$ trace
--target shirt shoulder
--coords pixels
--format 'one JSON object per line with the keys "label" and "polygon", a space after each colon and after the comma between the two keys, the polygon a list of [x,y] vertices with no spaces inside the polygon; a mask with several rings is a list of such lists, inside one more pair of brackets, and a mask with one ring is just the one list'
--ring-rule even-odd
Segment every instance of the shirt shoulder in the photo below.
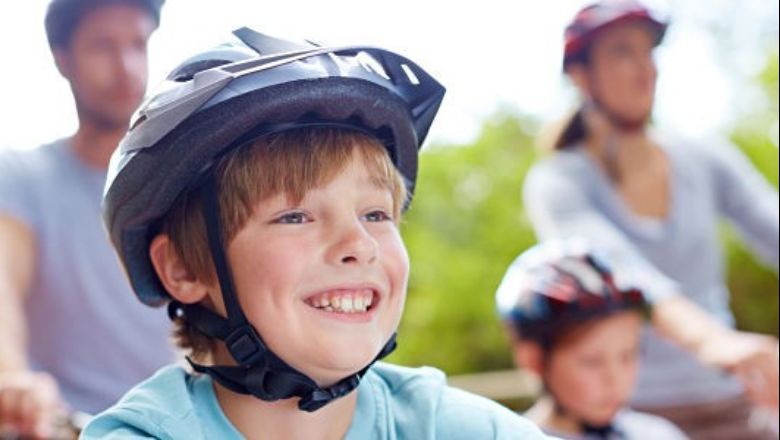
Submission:
{"label": "shirt shoulder", "polygon": [[438,427],[437,431],[442,438],[463,439],[483,438],[488,439],[538,439],[549,438],[535,425],[523,417],[503,406],[489,399],[451,387],[447,387],[442,394],[438,410],[437,419]]}
{"label": "shirt shoulder", "polygon": [[[448,386],[443,372],[430,367],[416,368],[409,368],[380,363],[371,368],[371,381],[378,382],[385,388],[386,403],[398,430],[399,438],[446,438],[450,439],[499,438],[527,439],[546,438],[536,426],[504,407],[488,399]],[[413,437],[401,434],[406,431],[419,433]]]}
{"label": "shirt shoulder", "polygon": [[574,179],[593,179],[594,165],[583,151],[579,150],[580,147],[573,147],[569,149],[557,151],[543,157],[539,160],[531,167],[530,174],[535,174],[543,176],[551,175],[556,176],[567,176]]}
{"label": "shirt shoulder", "polygon": [[38,226],[47,194],[54,193],[54,188],[58,188],[57,182],[62,178],[61,161],[58,157],[59,152],[67,145],[63,139],[31,150],[7,150],[0,152],[0,214],[9,215],[25,224],[34,228]]}
{"label": "shirt shoulder", "polygon": [[597,166],[579,146],[571,149],[557,151],[537,161],[531,168],[525,177],[523,184],[524,194],[527,199],[529,192],[537,197],[564,196],[570,193],[584,193],[597,192],[604,186],[606,182],[601,170]]}
{"label": "shirt shoulder", "polygon": [[63,139],[28,150],[16,150],[12,149],[8,150],[0,151],[0,175],[7,176],[14,178],[21,178],[31,175],[36,178],[40,172],[53,164],[58,164],[60,161],[58,156],[67,146],[67,141]]}
{"label": "shirt shoulder", "polygon": [[615,417],[613,423],[616,428],[625,434],[627,438],[655,438],[673,440],[685,440],[689,438],[678,427],[668,420],[661,417],[646,413],[626,409],[618,413]]}
{"label": "shirt shoulder", "polygon": [[190,376],[182,367],[171,365],[161,369],[151,377],[130,390],[119,402],[91,420],[80,436],[85,439],[102,438],[126,438],[150,438],[167,439],[182,438],[197,439],[201,438],[198,419],[193,407],[190,384]]}
{"label": "shirt shoulder", "polygon": [[728,157],[734,154],[739,154],[735,146],[716,137],[712,137],[697,139],[674,133],[667,133],[653,132],[652,137],[670,157],[676,167],[681,167],[688,171],[692,169],[706,169],[719,166],[724,161],[728,162]]}

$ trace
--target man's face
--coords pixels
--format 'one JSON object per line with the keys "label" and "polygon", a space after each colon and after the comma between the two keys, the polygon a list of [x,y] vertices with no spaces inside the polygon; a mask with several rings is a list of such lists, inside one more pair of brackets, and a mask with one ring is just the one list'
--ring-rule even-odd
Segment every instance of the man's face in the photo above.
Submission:
{"label": "man's face", "polygon": [[132,114],[143,99],[147,82],[147,42],[156,25],[147,11],[137,7],[119,4],[97,8],[84,16],[73,34],[69,46],[55,49],[55,58],[60,71],[70,83],[81,121],[92,123],[103,129],[125,129]]}
{"label": "man's face", "polygon": [[[321,384],[330,384],[360,370],[373,360],[398,326],[405,298],[409,265],[408,257],[393,214],[395,204],[390,190],[376,183],[364,162],[357,148],[349,164],[328,183],[308,191],[300,203],[293,203],[283,193],[258,203],[253,214],[228,246],[228,255],[241,305],[248,319],[274,353]],[[220,312],[225,313],[220,294],[212,298]]]}

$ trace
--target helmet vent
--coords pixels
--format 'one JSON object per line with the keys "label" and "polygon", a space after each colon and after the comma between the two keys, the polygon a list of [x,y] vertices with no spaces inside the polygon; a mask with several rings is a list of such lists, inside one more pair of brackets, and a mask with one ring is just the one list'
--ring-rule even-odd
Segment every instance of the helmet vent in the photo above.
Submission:
{"label": "helmet vent", "polygon": [[192,80],[196,73],[216,67],[231,63],[231,60],[215,59],[209,59],[207,60],[203,60],[184,65],[169,75],[168,79],[177,82],[184,82]]}
{"label": "helmet vent", "polygon": [[407,76],[412,85],[419,85],[420,83],[419,79],[417,77],[412,70],[407,64],[401,64],[401,67],[404,72]]}
{"label": "helmet vent", "polygon": [[146,121],[147,117],[145,114],[142,114],[133,122],[128,131],[132,131],[140,125],[145,121]]}

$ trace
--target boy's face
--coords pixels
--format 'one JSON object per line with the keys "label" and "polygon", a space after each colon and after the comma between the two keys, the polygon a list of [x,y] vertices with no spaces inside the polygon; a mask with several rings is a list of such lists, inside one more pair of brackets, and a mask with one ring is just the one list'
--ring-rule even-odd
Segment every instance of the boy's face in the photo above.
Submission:
{"label": "boy's face", "polygon": [[617,411],[626,403],[634,387],[637,372],[638,352],[640,335],[641,317],[637,312],[623,312],[596,322],[581,335],[575,335],[576,340],[553,349],[546,364],[546,378],[547,384],[553,394],[567,411],[586,422],[595,425],[601,425],[609,423]]}
{"label": "boy's face", "polygon": [[244,312],[271,350],[295,368],[315,379],[321,385],[330,384],[359,370],[372,361],[398,326],[404,304],[409,266],[408,257],[393,214],[393,199],[390,189],[374,184],[357,148],[349,165],[329,183],[307,192],[299,204],[292,203],[283,193],[258,203],[252,216],[227,247],[236,287]]}

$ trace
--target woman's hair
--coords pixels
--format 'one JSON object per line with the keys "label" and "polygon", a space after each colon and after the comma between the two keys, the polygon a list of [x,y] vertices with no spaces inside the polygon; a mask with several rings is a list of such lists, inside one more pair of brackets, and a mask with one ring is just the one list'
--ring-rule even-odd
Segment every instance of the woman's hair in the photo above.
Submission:
{"label": "woman's hair", "polygon": [[587,130],[584,122],[582,109],[578,109],[576,112],[564,119],[563,123],[552,144],[552,148],[557,151],[562,150],[583,142],[587,137]]}
{"label": "woman's hair", "polygon": [[[403,179],[393,164],[384,146],[375,138],[367,134],[349,129],[316,127],[291,130],[261,137],[230,152],[216,164],[222,232],[225,243],[229,243],[244,226],[258,204],[278,194],[285,194],[295,203],[300,202],[309,190],[326,184],[342,172],[359,150],[359,157],[368,169],[375,183],[392,193],[394,216],[398,220],[407,195]],[[174,250],[188,271],[202,282],[216,287],[217,278],[209,249],[205,225],[202,215],[202,202],[199,190],[191,190],[181,194],[161,222],[160,232],[169,236]],[[184,348],[196,359],[212,352],[213,340],[182,320],[175,320],[174,339],[179,347]]]}

